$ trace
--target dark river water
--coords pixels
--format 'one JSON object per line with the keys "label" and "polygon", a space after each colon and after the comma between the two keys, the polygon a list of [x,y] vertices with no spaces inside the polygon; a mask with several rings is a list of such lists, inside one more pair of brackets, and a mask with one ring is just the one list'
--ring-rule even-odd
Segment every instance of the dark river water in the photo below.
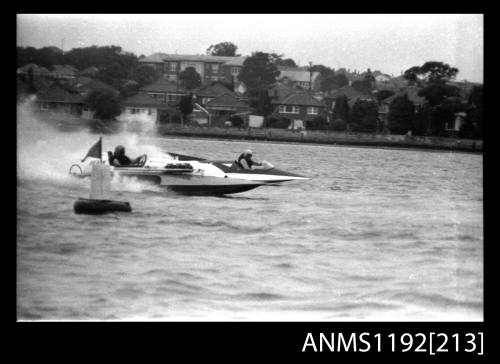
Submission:
{"label": "dark river water", "polygon": [[226,197],[194,197],[184,196],[132,180],[112,180],[112,198],[131,202],[133,213],[114,213],[101,216],[78,215],[73,212],[73,202],[79,197],[88,197],[90,181],[76,180],[68,175],[69,166],[83,157],[100,135],[81,133],[61,133],[42,127],[24,128],[34,123],[18,120],[17,247],[17,313],[20,320],[193,320],[352,321],[363,320],[388,321],[483,320],[483,178],[482,155],[460,153],[297,144],[142,137],[133,135],[103,136],[105,151],[123,143],[131,156],[160,149],[217,159],[233,159],[247,147],[253,150],[255,159],[268,160],[278,168],[310,176],[311,180],[264,187]]}

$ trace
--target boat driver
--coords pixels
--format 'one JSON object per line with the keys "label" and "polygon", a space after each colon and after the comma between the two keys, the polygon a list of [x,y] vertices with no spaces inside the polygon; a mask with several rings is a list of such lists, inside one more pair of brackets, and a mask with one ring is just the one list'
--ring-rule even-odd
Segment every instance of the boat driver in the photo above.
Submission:
{"label": "boat driver", "polygon": [[131,165],[137,163],[140,158],[141,157],[135,158],[137,159],[132,160],[127,156],[125,154],[125,149],[122,145],[118,145],[115,149],[114,153],[109,152],[109,164],[111,165],[118,166],[122,166]]}
{"label": "boat driver", "polygon": [[252,160],[252,156],[253,154],[251,150],[246,150],[239,156],[236,162],[241,168],[246,169],[251,169],[254,165],[258,166],[262,166],[262,163],[256,162]]}

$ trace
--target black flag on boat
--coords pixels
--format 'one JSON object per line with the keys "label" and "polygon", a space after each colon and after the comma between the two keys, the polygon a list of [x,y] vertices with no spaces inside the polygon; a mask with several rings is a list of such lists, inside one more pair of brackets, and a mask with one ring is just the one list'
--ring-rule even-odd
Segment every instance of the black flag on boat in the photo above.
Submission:
{"label": "black flag on boat", "polygon": [[81,162],[84,162],[88,157],[92,157],[101,159],[102,157],[102,137],[100,137],[99,141],[94,145],[90,148],[87,154],[82,160]]}

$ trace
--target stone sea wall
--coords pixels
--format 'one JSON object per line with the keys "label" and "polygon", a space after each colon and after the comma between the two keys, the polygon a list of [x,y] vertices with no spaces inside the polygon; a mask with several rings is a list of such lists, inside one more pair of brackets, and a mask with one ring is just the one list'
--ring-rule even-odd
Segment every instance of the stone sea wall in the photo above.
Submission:
{"label": "stone sea wall", "polygon": [[171,135],[201,137],[229,139],[264,140],[274,141],[316,143],[325,144],[353,145],[418,148],[482,152],[483,146],[482,140],[477,140],[424,136],[391,135],[345,132],[321,131],[296,131],[280,129],[266,128],[234,128],[183,126],[172,124],[159,125],[157,130],[159,135]]}

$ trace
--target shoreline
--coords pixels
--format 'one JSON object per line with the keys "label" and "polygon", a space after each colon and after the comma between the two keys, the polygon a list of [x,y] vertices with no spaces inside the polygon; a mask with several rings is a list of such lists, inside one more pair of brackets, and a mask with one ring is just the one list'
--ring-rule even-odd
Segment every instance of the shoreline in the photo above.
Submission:
{"label": "shoreline", "polygon": [[[171,124],[156,124],[153,134],[158,137],[177,137],[235,141],[284,143],[332,146],[345,146],[415,150],[460,152],[478,154],[483,154],[483,141],[479,140],[425,136],[410,136],[406,135],[357,133],[351,132],[317,131],[295,131],[284,129],[260,128],[232,128],[212,127]],[[43,119],[60,130],[69,132],[80,129],[87,129],[92,121],[87,119],[85,123],[80,119],[58,118]],[[100,132],[115,133],[112,130]],[[141,130],[136,130],[137,134],[142,134]],[[99,132],[94,130],[93,133]]]}
{"label": "shoreline", "polygon": [[370,147],[412,150],[464,152],[478,154],[483,154],[483,144],[482,140],[434,137],[421,137],[401,135],[389,135],[356,133],[312,131],[301,132],[277,129],[258,129],[212,128],[200,127],[160,125],[157,129],[157,136],[184,137],[190,137],[221,140],[266,142],[341,146]]}

